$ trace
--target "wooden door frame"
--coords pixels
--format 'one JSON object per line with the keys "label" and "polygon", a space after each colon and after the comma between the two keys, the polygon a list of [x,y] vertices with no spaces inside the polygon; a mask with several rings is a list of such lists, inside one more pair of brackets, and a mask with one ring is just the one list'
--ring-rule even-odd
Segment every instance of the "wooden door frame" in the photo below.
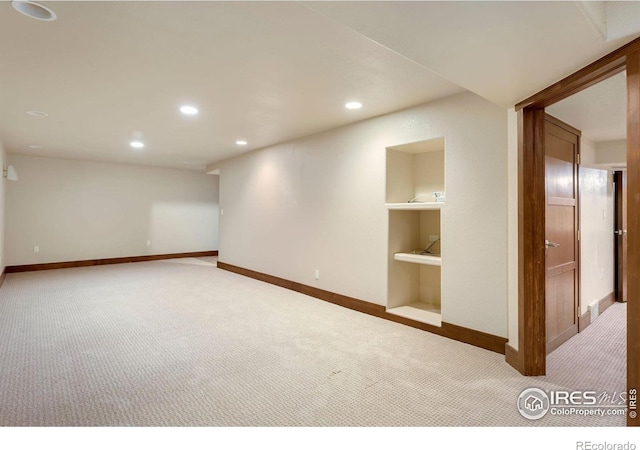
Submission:
{"label": "wooden door frame", "polygon": [[[640,216],[630,213],[640,211],[640,37],[569,76],[519,103],[515,108],[518,114],[518,343],[518,350],[506,348],[507,361],[522,373],[529,376],[546,375],[545,288],[545,254],[544,250],[545,216],[544,126],[545,108],[623,71],[627,70],[627,150],[628,274],[627,337],[627,390],[640,389]],[[640,418],[627,416],[627,425],[640,426]]]}

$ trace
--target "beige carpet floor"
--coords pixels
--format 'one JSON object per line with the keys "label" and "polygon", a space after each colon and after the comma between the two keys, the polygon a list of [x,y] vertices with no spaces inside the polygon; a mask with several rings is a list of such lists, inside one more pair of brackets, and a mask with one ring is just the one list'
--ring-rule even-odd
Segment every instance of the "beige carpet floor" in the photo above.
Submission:
{"label": "beige carpet floor", "polygon": [[564,386],[577,390],[591,390],[601,387],[617,393],[626,392],[626,303],[614,303],[595,321],[581,333],[577,334],[566,343],[547,356],[547,376],[538,378],[557,385]]}
{"label": "beige carpet floor", "polygon": [[215,268],[215,259],[187,259],[180,261],[164,261],[9,274],[0,290],[0,426],[600,426],[625,425],[624,417],[547,416],[535,422],[522,418],[515,407],[521,390],[533,386],[548,389],[561,388],[564,380],[524,378],[504,362],[504,356],[331,304]]}

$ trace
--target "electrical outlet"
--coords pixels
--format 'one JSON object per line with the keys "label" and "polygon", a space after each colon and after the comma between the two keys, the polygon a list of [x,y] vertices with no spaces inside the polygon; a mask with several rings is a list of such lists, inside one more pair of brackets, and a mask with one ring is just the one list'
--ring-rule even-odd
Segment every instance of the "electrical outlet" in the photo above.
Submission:
{"label": "electrical outlet", "polygon": [[224,210],[222,209],[220,209],[220,215],[223,216],[224,214]]}
{"label": "electrical outlet", "polygon": [[439,239],[438,235],[429,235],[429,240],[430,242],[434,242],[438,240]]}
{"label": "electrical outlet", "polygon": [[147,240],[146,243],[147,246],[150,246],[151,245],[151,241],[149,240]]}
{"label": "electrical outlet", "polygon": [[39,246],[34,246],[33,249],[34,253],[39,253]]}
{"label": "electrical outlet", "polygon": [[315,279],[318,280],[320,279],[320,271],[319,269],[315,269]]}

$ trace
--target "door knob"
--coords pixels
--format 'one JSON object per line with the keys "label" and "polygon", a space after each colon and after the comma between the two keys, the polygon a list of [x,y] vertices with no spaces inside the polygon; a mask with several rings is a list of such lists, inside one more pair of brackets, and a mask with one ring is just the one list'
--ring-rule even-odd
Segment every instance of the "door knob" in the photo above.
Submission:
{"label": "door knob", "polygon": [[560,246],[560,244],[546,240],[545,241],[545,248],[547,249],[551,247],[552,248],[556,248]]}

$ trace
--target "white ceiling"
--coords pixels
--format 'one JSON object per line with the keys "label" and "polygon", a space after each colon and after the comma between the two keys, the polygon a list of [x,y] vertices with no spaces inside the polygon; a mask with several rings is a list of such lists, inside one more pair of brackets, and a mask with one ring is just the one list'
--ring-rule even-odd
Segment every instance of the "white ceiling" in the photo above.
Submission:
{"label": "white ceiling", "polygon": [[[510,106],[636,37],[632,34],[610,41],[576,2],[124,2],[45,2],[59,16],[55,22],[36,21],[14,12],[9,2],[0,2],[0,139],[9,153],[199,169],[210,163],[248,151],[412,106],[468,89],[500,105]],[[184,103],[197,104],[202,114],[191,118],[181,116],[177,108]],[[127,144],[134,137],[143,138],[147,147],[134,152]],[[364,103],[362,110],[350,111],[342,106],[352,99]],[[28,109],[48,112],[48,117],[27,116]],[[234,145],[237,138],[249,141],[244,149]]]}
{"label": "white ceiling", "polygon": [[626,72],[621,73],[551,106],[546,109],[548,113],[568,123],[581,131],[583,136],[595,142],[600,142],[626,139]]}
{"label": "white ceiling", "polygon": [[[629,30],[624,38],[606,40],[578,1],[548,1],[536,2],[508,1],[486,2],[481,1],[407,2],[311,2],[306,5],[354,29],[463,87],[505,107],[509,107],[614,50],[638,35],[629,35]],[[636,16],[636,31],[640,23],[640,16]]]}

